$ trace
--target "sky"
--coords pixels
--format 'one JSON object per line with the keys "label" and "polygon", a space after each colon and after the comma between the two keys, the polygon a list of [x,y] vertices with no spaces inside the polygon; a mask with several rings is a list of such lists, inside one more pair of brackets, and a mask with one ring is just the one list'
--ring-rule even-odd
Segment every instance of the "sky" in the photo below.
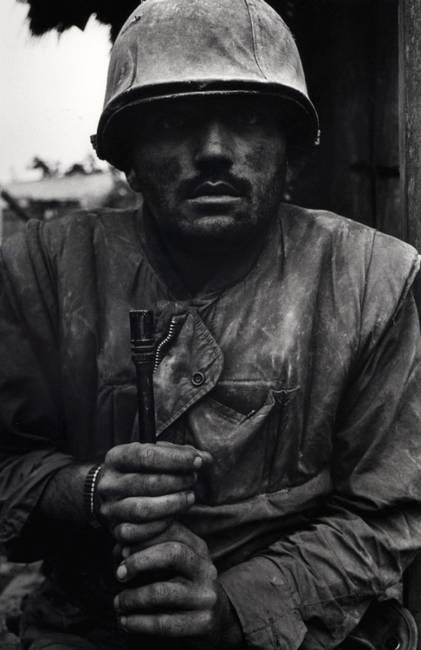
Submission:
{"label": "sky", "polygon": [[34,173],[26,169],[33,157],[38,156],[52,163],[59,162],[63,169],[86,158],[91,151],[89,136],[95,132],[103,101],[110,45],[108,28],[93,20],[89,22],[84,31],[74,28],[59,36],[55,31],[38,38],[31,37],[26,19],[27,6],[14,0],[0,0],[0,183],[33,177]]}

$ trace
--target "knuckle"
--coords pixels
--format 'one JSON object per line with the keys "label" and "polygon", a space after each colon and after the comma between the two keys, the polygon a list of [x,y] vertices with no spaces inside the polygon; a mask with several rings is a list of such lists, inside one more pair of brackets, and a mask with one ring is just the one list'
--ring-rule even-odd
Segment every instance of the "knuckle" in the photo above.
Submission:
{"label": "knuckle", "polygon": [[96,488],[98,494],[103,498],[108,498],[113,495],[114,489],[114,485],[109,473],[106,468],[100,475]]}
{"label": "knuckle", "polygon": [[122,612],[123,612],[127,610],[129,605],[129,599],[127,591],[121,591],[116,599],[117,611]]}
{"label": "knuckle", "polygon": [[136,589],[130,589],[132,590],[127,590],[125,593],[125,602],[124,606],[127,611],[132,611],[136,609],[138,605],[139,598],[138,597],[138,593]]}
{"label": "knuckle", "polygon": [[203,620],[205,624],[211,624],[213,620],[213,615],[211,611],[210,610],[206,610],[203,614]]}
{"label": "knuckle", "polygon": [[145,476],[141,473],[136,473],[134,476],[132,475],[126,477],[127,485],[127,491],[130,496],[134,497],[139,496],[143,496],[145,492]]}
{"label": "knuckle", "polygon": [[179,492],[174,495],[174,505],[177,509],[181,509],[184,510],[189,508],[191,504],[190,501],[190,493],[188,492]]}
{"label": "knuckle", "polygon": [[151,517],[151,513],[152,509],[150,504],[146,501],[139,501],[141,500],[135,502],[134,507],[135,512],[135,516],[140,519],[148,519]]}
{"label": "knuckle", "polygon": [[174,615],[170,619],[166,621],[166,628],[164,633],[169,637],[174,638],[185,636],[186,632],[186,627],[184,622],[180,616]]}
{"label": "knuckle", "polygon": [[168,542],[166,551],[167,558],[172,564],[177,563],[181,559],[185,556],[183,554],[183,550],[179,542]]}
{"label": "knuckle", "polygon": [[190,444],[182,445],[181,449],[186,458],[186,460],[192,463],[199,453],[199,450],[195,447]]}
{"label": "knuckle", "polygon": [[104,459],[104,465],[112,465],[114,461],[115,453],[115,452],[114,448],[112,448],[106,452]]}
{"label": "knuckle", "polygon": [[120,541],[124,539],[125,539],[125,525],[123,524],[117,524],[113,529],[113,535],[116,540]]}
{"label": "knuckle", "polygon": [[134,499],[130,501],[127,505],[127,511],[128,515],[127,515],[130,520],[135,522],[142,521],[143,519],[148,517],[149,511],[149,507],[147,503],[145,503],[143,499],[139,498],[140,499]]}
{"label": "knuckle", "polygon": [[135,536],[136,526],[131,524],[125,523],[121,525],[121,532],[122,538],[126,541],[131,541],[133,540]]}
{"label": "knuckle", "polygon": [[157,604],[160,598],[160,593],[161,593],[158,585],[156,584],[152,584],[145,588],[144,589],[144,598],[146,602],[147,602],[149,606],[152,606]]}
{"label": "knuckle", "polygon": [[145,465],[148,466],[152,464],[155,457],[155,451],[154,447],[148,444],[145,444],[141,446],[140,455],[141,453],[141,458]]}
{"label": "knuckle", "polygon": [[214,619],[212,612],[207,610],[201,612],[197,622],[200,629],[201,633],[207,633],[212,631]]}
{"label": "knuckle", "polygon": [[186,500],[183,494],[179,493],[174,493],[172,494],[163,496],[160,505],[161,513],[163,516],[167,516],[173,514],[186,510]]}
{"label": "knuckle", "polygon": [[168,595],[167,593],[168,589],[166,589],[163,585],[159,584],[153,584],[149,586],[148,592],[149,600],[151,605],[157,605],[161,603],[163,599]]}
{"label": "knuckle", "polygon": [[206,589],[201,593],[203,593],[203,597],[205,602],[205,604],[208,608],[213,609],[215,606],[217,602],[217,595],[214,589]]}
{"label": "knuckle", "polygon": [[114,536],[118,539],[122,541],[129,542],[134,538],[135,526],[127,523],[121,523],[115,527],[114,532]]}
{"label": "knuckle", "polygon": [[211,611],[207,611],[204,613],[203,620],[204,626],[205,626],[207,630],[210,630],[212,628],[213,624],[213,615]]}
{"label": "knuckle", "polygon": [[218,576],[218,572],[216,568],[213,564],[209,564],[208,566],[207,573],[208,579],[212,581],[212,582],[216,581]]}
{"label": "knuckle", "polygon": [[156,494],[160,492],[162,488],[162,478],[158,475],[152,475],[145,479],[144,477],[144,489],[146,490],[147,488],[148,493],[152,494]]}
{"label": "knuckle", "polygon": [[197,550],[199,554],[204,556],[208,556],[208,547],[205,541],[201,538],[197,537]]}
{"label": "knuckle", "polygon": [[138,555],[137,553],[134,553],[128,557],[124,562],[126,570],[127,570],[128,576],[133,576],[133,574],[136,574],[139,569],[139,564],[140,564],[139,560]]}
{"label": "knuckle", "polygon": [[157,616],[155,622],[155,626],[156,634],[159,636],[163,636],[167,633],[167,629],[166,620],[163,616]]}
{"label": "knuckle", "polygon": [[111,514],[111,505],[105,502],[100,503],[100,504],[98,509],[100,517],[101,517],[107,520],[110,518]]}
{"label": "knuckle", "polygon": [[105,455],[104,464],[113,466],[116,462],[117,463],[122,454],[123,445],[117,445],[108,450],[106,454]]}

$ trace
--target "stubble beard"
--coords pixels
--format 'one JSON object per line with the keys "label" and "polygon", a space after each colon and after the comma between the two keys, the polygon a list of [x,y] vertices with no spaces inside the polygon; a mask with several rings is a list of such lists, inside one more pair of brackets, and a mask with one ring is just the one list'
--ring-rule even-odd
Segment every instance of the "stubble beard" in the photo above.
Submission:
{"label": "stubble beard", "polygon": [[[169,247],[175,246],[182,250],[195,251],[199,255],[203,254],[210,255],[213,250],[218,252],[241,248],[252,245],[254,241],[260,241],[278,213],[283,194],[285,182],[285,164],[282,163],[269,183],[254,195],[254,200],[250,201],[248,211],[239,212],[227,227],[225,217],[210,219],[208,224],[204,225],[198,219],[196,223],[181,219],[177,210],[168,210],[168,206],[163,205],[162,200],[148,202],[146,193],[146,204],[161,234]],[[157,218],[150,204],[155,204],[158,210],[167,211],[164,227],[162,219]]]}

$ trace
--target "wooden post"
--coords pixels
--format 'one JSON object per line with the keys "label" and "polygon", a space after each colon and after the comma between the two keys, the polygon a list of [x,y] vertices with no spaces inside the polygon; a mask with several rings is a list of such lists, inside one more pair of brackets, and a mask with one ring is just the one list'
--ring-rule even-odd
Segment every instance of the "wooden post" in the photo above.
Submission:
{"label": "wooden post", "polygon": [[[404,238],[421,252],[421,4],[420,0],[399,0],[399,74],[400,152],[401,190],[401,202],[403,225],[402,231]],[[421,311],[421,281],[418,277],[415,293],[419,310]]]}
{"label": "wooden post", "polygon": [[[402,232],[405,239],[421,252],[421,4],[420,0],[399,0],[399,102],[400,124],[400,157]],[[420,637],[417,648],[421,648],[421,555],[418,556],[407,571],[404,582],[406,604],[415,617]],[[418,276],[415,288],[415,297],[421,315],[421,281]]]}

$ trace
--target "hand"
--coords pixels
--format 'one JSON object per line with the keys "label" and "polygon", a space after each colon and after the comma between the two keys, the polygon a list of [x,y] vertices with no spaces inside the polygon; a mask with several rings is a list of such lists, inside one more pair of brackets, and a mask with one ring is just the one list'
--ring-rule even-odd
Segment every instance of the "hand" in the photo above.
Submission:
{"label": "hand", "polygon": [[[235,615],[223,590],[219,585],[217,571],[210,557],[206,543],[181,524],[174,522],[160,536],[133,549],[126,549],[128,553],[117,569],[116,577],[125,587],[115,599],[114,604],[122,626],[128,633],[166,637],[185,637],[198,642],[197,648],[221,648],[224,640],[224,647],[239,647],[242,641],[242,634]],[[155,582],[145,583],[151,576],[155,573]]]}
{"label": "hand", "polygon": [[97,485],[96,497],[99,514],[118,542],[123,545],[131,545],[138,544],[159,534],[168,527],[175,516],[188,510],[195,501],[194,486],[197,479],[197,473],[204,464],[211,462],[211,455],[187,445],[177,445],[163,442],[156,445],[150,444],[132,443],[114,447],[107,453]]}

